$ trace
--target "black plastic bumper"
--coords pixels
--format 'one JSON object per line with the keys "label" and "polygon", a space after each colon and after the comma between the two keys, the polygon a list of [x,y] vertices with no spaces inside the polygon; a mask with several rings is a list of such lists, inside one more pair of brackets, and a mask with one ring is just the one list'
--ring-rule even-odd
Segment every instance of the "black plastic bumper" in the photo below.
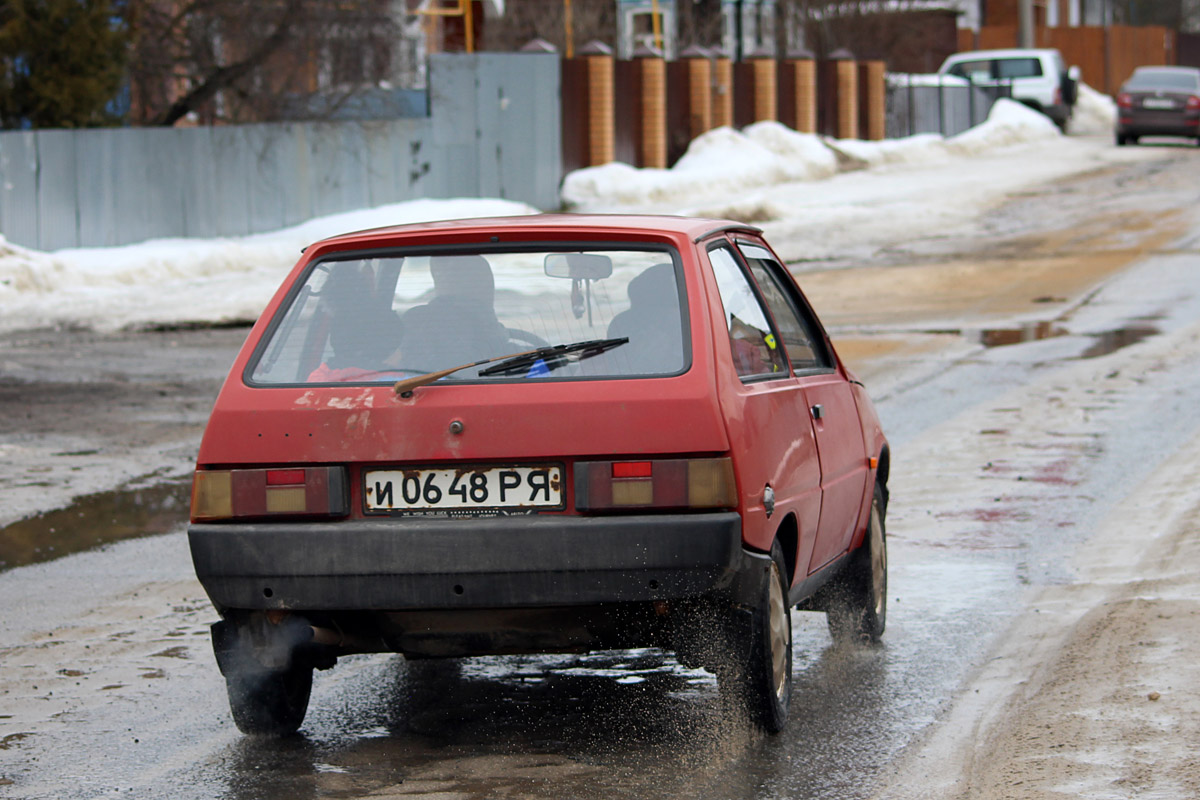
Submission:
{"label": "black plastic bumper", "polygon": [[740,517],[731,511],[711,514],[604,517],[526,516],[458,520],[416,517],[309,523],[192,524],[187,532],[197,575],[213,602],[221,609],[371,610],[544,607],[686,598],[726,589],[736,596],[757,583],[762,561],[742,549]]}

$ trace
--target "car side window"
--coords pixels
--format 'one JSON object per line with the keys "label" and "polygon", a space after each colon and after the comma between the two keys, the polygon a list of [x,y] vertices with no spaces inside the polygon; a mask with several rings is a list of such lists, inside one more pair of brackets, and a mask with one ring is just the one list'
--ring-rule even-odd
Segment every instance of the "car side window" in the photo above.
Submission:
{"label": "car side window", "polygon": [[987,60],[978,60],[974,61],[965,61],[954,65],[948,70],[949,74],[967,78],[974,82],[986,81],[992,79],[991,70],[991,62]]}
{"label": "car side window", "polygon": [[782,267],[770,252],[761,246],[739,242],[738,246],[773,317],[793,369],[797,371],[830,367],[816,324],[807,319],[807,311],[786,282]]}
{"label": "car side window", "polygon": [[1011,59],[997,59],[997,74],[1000,79],[1009,78],[1040,77],[1043,73],[1040,61],[1036,58],[1015,58]]}
{"label": "car side window", "polygon": [[718,246],[708,252],[724,310],[726,326],[729,336],[735,369],[742,379],[786,376],[790,374],[786,360],[760,300],[749,278],[742,269],[732,251],[726,246]]}

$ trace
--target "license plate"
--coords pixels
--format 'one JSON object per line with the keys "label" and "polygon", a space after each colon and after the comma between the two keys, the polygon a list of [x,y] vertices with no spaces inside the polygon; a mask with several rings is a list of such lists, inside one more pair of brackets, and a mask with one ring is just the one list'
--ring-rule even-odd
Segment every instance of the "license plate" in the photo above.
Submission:
{"label": "license plate", "polygon": [[364,494],[367,511],[453,512],[551,509],[564,507],[562,467],[556,465],[541,465],[444,469],[371,470],[365,473]]}
{"label": "license plate", "polygon": [[1147,98],[1143,100],[1143,107],[1153,109],[1170,109],[1175,108],[1175,102],[1168,98]]}

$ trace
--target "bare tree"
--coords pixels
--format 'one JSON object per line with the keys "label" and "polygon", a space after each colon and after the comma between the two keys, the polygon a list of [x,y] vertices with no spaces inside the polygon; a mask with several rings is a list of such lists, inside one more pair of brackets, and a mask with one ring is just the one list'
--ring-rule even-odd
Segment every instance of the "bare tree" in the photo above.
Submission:
{"label": "bare tree", "polygon": [[205,121],[257,121],[277,118],[289,98],[324,94],[326,110],[336,104],[336,99],[388,79],[399,25],[389,0],[274,0],[128,0],[128,26],[134,38],[129,67],[134,123],[172,125],[187,117]]}
{"label": "bare tree", "polygon": [[1180,30],[1186,22],[1185,3],[1181,0],[1115,0],[1113,7],[1114,23],[1136,26],[1160,25],[1172,30]]}
{"label": "bare tree", "polygon": [[929,72],[935,70],[945,56],[958,50],[954,11],[933,9],[920,0],[778,0],[778,28],[780,52],[803,47],[822,59],[837,49],[848,49],[856,58],[885,60],[890,68],[898,71]]}

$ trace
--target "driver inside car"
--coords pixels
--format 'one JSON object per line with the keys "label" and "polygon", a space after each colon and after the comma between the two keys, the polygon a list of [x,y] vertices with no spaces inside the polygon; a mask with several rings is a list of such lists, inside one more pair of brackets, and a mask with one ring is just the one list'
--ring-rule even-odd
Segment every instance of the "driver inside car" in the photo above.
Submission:
{"label": "driver inside car", "polygon": [[347,267],[338,272],[336,280],[331,276],[327,283],[329,293],[323,303],[328,319],[329,355],[307,377],[307,382],[337,382],[361,380],[389,379],[395,375],[386,370],[386,361],[402,337],[403,326],[400,317],[389,307],[381,306],[374,289],[374,276],[367,267]]}
{"label": "driver inside car", "polygon": [[434,295],[426,304],[413,307],[403,317],[405,336],[397,353],[387,360],[389,364],[410,372],[429,372],[507,354],[513,350],[506,328],[498,319],[494,309],[495,284],[491,267],[486,259],[478,255],[430,256],[430,270],[434,285]]}
{"label": "driver inside car", "polygon": [[371,276],[360,271],[340,272],[328,299],[330,356],[308,375],[308,382],[371,380],[390,380],[507,354],[513,348],[494,310],[494,276],[487,260],[477,255],[430,256],[429,267],[434,286],[430,302],[412,308],[400,318],[391,308],[379,309],[374,297]]}

